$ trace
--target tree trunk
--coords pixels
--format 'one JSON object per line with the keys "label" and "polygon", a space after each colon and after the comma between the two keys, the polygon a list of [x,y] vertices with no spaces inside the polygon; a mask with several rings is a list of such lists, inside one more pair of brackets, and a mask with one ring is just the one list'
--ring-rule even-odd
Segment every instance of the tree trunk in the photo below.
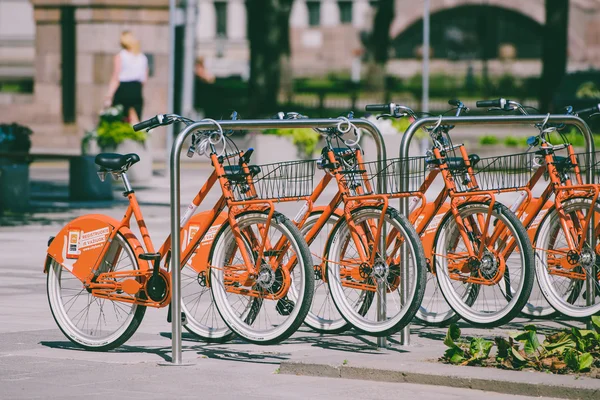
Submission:
{"label": "tree trunk", "polygon": [[371,55],[369,58],[369,64],[367,68],[367,78],[368,84],[372,89],[379,90],[383,90],[385,83],[385,66],[389,57],[389,50],[391,42],[390,33],[391,24],[394,18],[394,0],[379,0],[373,23],[373,30],[370,35],[369,48],[371,51]]}
{"label": "tree trunk", "polygon": [[289,56],[290,51],[289,38],[289,19],[293,0],[252,0],[247,2],[248,28],[248,36],[250,44],[250,70],[249,93],[249,105],[248,110],[251,117],[264,116],[277,110],[281,73],[281,58]]}
{"label": "tree trunk", "polygon": [[539,107],[541,112],[546,112],[550,111],[553,96],[566,72],[567,60],[569,8],[569,0],[545,0],[546,14],[546,21],[543,31],[542,74],[540,85]]}

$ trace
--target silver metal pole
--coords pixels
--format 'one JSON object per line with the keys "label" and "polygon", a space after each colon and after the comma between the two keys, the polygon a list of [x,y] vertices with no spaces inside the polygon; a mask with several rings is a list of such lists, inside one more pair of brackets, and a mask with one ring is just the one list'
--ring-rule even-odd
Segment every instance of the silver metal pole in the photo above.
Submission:
{"label": "silver metal pole", "polygon": [[[168,58],[169,68],[168,78],[167,107],[168,112],[173,112],[174,106],[174,95],[175,87],[174,89],[175,63],[175,30],[177,22],[177,13],[176,0],[169,0],[169,54]],[[168,125],[165,140],[165,150],[167,159],[165,159],[165,175],[168,175],[169,167],[169,163],[167,162],[173,143],[173,125]]]}
{"label": "silver metal pole", "polygon": [[[547,115],[520,115],[518,116],[471,116],[449,117],[442,117],[440,124],[459,125],[496,124],[500,125],[541,123],[546,119]],[[551,123],[562,123],[576,126],[583,135],[586,143],[586,152],[591,155],[591,161],[595,160],[595,146],[592,133],[588,125],[580,117],[569,115],[551,115],[547,121]],[[404,134],[401,141],[399,152],[399,157],[405,159],[409,158],[409,151],[412,138],[418,129],[426,125],[434,125],[441,119],[438,117],[428,117],[417,120],[411,124]],[[586,172],[586,181],[591,184],[594,180],[594,168],[588,168]],[[404,200],[400,202],[400,213],[408,215],[408,201]],[[401,191],[407,191],[409,187],[409,183],[408,174],[402,178]],[[589,234],[593,244],[595,242],[594,233],[594,221],[592,221]],[[586,280],[586,291],[591,285],[591,278]],[[593,291],[588,291],[588,299],[595,296],[589,296]],[[405,339],[409,340],[408,334]]]}
{"label": "silver metal pole", "polygon": [[[193,132],[201,130],[207,130],[216,128],[212,122],[206,121],[199,121],[187,127],[179,133],[174,142],[170,154],[170,169],[171,233],[171,256],[172,292],[171,304],[172,320],[172,364],[181,364],[181,334],[182,330],[181,319],[181,284],[180,255],[181,251],[180,232],[181,207],[180,200],[180,164],[181,152],[186,139]],[[271,120],[258,120],[218,121],[221,127],[228,130],[254,129],[261,130],[275,128],[324,128],[335,127],[340,121],[336,119],[314,119],[280,120],[269,119]],[[357,119],[352,121],[355,126],[364,130],[371,135],[375,142],[377,151],[378,168],[383,169],[386,153],[385,145],[381,134],[377,127],[369,121],[362,119]],[[383,179],[379,181],[378,186],[382,192],[386,190],[386,183]]]}
{"label": "silver metal pole", "polygon": [[[180,251],[178,248],[177,251],[173,251],[171,257],[172,279],[172,296],[171,305],[172,327],[172,363],[178,365],[182,363],[181,332],[182,334],[181,313],[180,277],[179,268]],[[170,41],[169,52],[169,68],[167,109],[172,113],[174,105],[175,47],[176,5],[176,0],[169,0],[169,37]],[[167,126],[166,141],[166,148],[167,156],[171,150],[171,168],[168,167],[169,163],[165,161],[166,173],[170,170],[171,188],[171,205],[177,204],[176,213],[179,214],[180,194],[179,170],[174,176],[173,162],[179,165],[179,153],[173,155],[173,125]],[[179,228],[179,217],[172,219],[172,236],[174,243],[179,244],[180,229]],[[172,216],[174,211],[172,206],[171,208]],[[178,225],[174,228],[174,223]]]}
{"label": "silver metal pole", "polygon": [[429,71],[430,49],[430,0],[424,0],[423,34],[423,43],[422,47],[423,55],[422,87],[422,104],[421,109],[425,112],[429,112]]}

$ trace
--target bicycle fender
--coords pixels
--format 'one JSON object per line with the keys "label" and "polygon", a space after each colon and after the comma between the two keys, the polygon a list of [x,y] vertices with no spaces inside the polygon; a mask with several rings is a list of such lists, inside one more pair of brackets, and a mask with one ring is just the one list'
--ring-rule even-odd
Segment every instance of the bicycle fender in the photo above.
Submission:
{"label": "bicycle fender", "polygon": [[[316,206],[312,208],[311,214],[314,213],[323,211],[323,212],[327,210],[330,207],[326,206]],[[339,217],[343,217],[344,215],[343,209],[337,208],[332,213]]]}
{"label": "bicycle fender", "polygon": [[[226,222],[228,217],[226,212],[221,212],[213,224],[208,230],[187,262],[186,265],[192,268],[199,273],[208,271],[208,262],[211,250],[214,240],[222,225]],[[192,241],[195,235],[198,231],[202,222],[208,215],[209,211],[204,211],[193,216],[182,229],[181,234],[181,246],[182,252]]]}
{"label": "bicycle fender", "polygon": [[[117,220],[107,216],[98,214],[92,214],[76,218],[68,223],[56,236],[48,248],[44,272],[46,273],[52,259],[54,260],[82,281],[88,277],[104,250],[109,244],[109,238],[120,224]],[[131,229],[122,226],[119,231],[131,246],[137,257],[145,251]],[[137,259],[141,270],[149,269],[147,262]]]}
{"label": "bicycle fender", "polygon": [[[432,258],[433,246],[437,229],[443,218],[450,209],[450,203],[446,202],[440,206],[440,208],[425,229],[421,234],[421,241],[423,245],[425,254],[427,258]],[[425,216],[433,212],[435,205],[433,202],[427,204],[424,210],[417,216],[415,211],[411,217],[411,221],[414,220],[413,225],[416,229],[418,228]]]}

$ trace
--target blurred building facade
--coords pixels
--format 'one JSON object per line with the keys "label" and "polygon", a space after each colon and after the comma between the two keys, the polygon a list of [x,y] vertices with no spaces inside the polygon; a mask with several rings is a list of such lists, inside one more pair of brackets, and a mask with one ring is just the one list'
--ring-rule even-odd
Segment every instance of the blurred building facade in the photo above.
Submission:
{"label": "blurred building facade", "polygon": [[[35,92],[26,96],[0,92],[0,111],[16,121],[39,126],[33,139],[35,145],[77,149],[82,132],[94,125],[110,75],[112,57],[119,49],[118,36],[123,29],[130,29],[141,38],[143,50],[151,57],[152,73],[146,92],[145,116],[166,110],[169,40],[168,27],[168,0],[0,0],[0,83],[13,79],[33,78]],[[535,76],[540,74],[542,29],[545,17],[544,0],[431,0],[431,15],[432,72],[461,75],[469,68],[477,73],[483,69],[495,75]],[[349,74],[353,59],[365,45],[365,36],[370,31],[377,0],[294,0],[290,19],[291,67],[294,76],[322,76],[332,72]],[[249,72],[249,44],[247,38],[246,7],[252,0],[193,0],[197,2],[196,53],[205,58],[208,70],[220,77],[237,75],[247,79]],[[392,41],[387,73],[409,78],[421,72],[422,1],[396,0],[395,17],[390,30]],[[570,0],[568,70],[600,68],[600,0]],[[154,143],[164,143],[157,134]]]}

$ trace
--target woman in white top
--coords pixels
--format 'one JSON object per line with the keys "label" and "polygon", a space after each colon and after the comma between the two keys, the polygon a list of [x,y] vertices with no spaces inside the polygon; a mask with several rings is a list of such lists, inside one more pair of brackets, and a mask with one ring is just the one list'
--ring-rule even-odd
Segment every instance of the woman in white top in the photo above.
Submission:
{"label": "woman in white top", "polygon": [[122,104],[126,116],[130,124],[135,124],[139,122],[142,114],[143,103],[142,88],[148,77],[148,61],[146,56],[141,52],[139,40],[129,31],[124,31],[121,35],[120,41],[122,49],[114,58],[114,67],[107,94],[105,98],[105,106]]}

